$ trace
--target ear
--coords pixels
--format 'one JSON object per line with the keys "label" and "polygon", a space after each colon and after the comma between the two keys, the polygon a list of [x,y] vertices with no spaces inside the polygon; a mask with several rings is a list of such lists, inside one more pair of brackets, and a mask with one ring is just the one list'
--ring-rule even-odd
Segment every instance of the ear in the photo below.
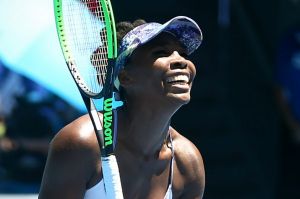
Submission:
{"label": "ear", "polygon": [[130,75],[128,71],[123,69],[123,70],[120,71],[118,77],[120,84],[122,87],[126,88],[132,84],[133,80],[133,79]]}

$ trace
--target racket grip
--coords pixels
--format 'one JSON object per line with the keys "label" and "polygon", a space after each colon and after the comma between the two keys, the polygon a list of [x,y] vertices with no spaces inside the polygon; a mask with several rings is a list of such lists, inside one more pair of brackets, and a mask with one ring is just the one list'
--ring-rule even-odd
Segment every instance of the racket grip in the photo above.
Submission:
{"label": "racket grip", "polygon": [[115,155],[110,155],[107,157],[102,157],[102,169],[104,184],[106,192],[107,199],[123,199],[123,196],[119,172],[117,161]]}

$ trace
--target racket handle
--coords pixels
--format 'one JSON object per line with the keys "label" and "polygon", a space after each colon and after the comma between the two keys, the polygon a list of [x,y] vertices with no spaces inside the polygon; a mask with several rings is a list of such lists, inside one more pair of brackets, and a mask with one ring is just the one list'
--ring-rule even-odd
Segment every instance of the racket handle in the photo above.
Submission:
{"label": "racket handle", "polygon": [[103,177],[106,193],[107,198],[110,199],[123,199],[123,195],[122,190],[121,183],[120,179],[118,166],[116,158],[114,155],[111,155],[107,157],[102,157],[102,169]]}

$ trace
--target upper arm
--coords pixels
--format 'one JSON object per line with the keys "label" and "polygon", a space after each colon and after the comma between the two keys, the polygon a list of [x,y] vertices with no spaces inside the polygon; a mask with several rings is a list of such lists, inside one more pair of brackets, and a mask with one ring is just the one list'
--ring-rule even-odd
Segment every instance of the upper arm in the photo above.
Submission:
{"label": "upper arm", "polygon": [[[66,127],[59,132],[51,142],[49,153],[46,164],[39,194],[39,199],[57,199],[61,198],[68,199],[82,199],[84,195],[88,181],[91,178],[95,162],[96,153],[92,143],[88,139],[81,135],[80,129],[71,125],[71,126]],[[90,133],[91,130],[85,129],[87,134]]]}
{"label": "upper arm", "polygon": [[184,189],[182,193],[181,198],[197,199],[201,199],[203,196],[205,185],[205,173],[203,160],[201,155],[199,151],[195,145],[184,137],[179,139],[181,141],[176,142],[175,149],[176,154],[177,154],[176,158],[176,162],[178,169],[182,176],[184,185]]}
{"label": "upper arm", "polygon": [[185,183],[186,184],[185,189],[183,193],[183,197],[181,198],[201,199],[202,199],[204,193],[205,185],[205,174],[203,161],[201,156],[199,152],[199,156],[195,157],[194,155],[194,159],[191,159],[190,164],[188,166],[190,170],[189,174],[186,176]]}

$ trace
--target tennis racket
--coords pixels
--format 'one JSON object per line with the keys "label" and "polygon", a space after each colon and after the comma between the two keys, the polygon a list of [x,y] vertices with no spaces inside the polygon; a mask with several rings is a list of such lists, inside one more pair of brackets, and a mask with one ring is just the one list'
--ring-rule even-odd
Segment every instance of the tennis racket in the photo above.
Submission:
{"label": "tennis racket", "polygon": [[[94,127],[97,138],[101,151],[102,172],[106,193],[108,199],[122,199],[123,197],[117,162],[114,153],[114,139],[116,136],[114,129],[116,112],[113,108],[112,104],[113,100],[114,64],[114,60],[117,56],[117,43],[115,26],[113,12],[110,0],[54,0],[54,6],[56,25],[59,40],[64,57],[69,70],[80,92]],[[103,98],[103,121],[99,115],[93,100]]]}

